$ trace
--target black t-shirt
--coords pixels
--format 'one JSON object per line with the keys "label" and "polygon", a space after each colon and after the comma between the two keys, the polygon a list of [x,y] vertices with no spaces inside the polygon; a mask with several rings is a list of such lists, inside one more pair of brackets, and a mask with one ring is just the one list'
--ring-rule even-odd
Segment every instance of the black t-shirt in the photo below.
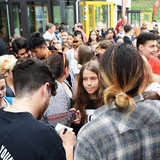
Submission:
{"label": "black t-shirt", "polygon": [[132,42],[129,37],[125,36],[123,37],[124,43],[131,44],[132,44]]}
{"label": "black t-shirt", "polygon": [[40,122],[36,119],[29,113],[25,112],[17,113],[9,112],[5,112],[1,107],[0,112],[0,159],[5,157],[9,159],[20,160],[66,160],[65,153],[65,151],[62,145],[62,142],[58,134],[54,129],[54,128],[48,125],[44,124]]}

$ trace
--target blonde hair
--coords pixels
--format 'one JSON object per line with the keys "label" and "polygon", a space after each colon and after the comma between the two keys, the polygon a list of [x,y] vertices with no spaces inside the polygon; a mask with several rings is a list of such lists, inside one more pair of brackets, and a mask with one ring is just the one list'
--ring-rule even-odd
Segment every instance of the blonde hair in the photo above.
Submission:
{"label": "blonde hair", "polygon": [[13,68],[16,63],[17,59],[12,55],[2,55],[4,56],[0,56],[0,70],[3,71],[12,71]]}
{"label": "blonde hair", "polygon": [[128,44],[119,44],[117,43],[106,50],[101,59],[100,66],[101,82],[104,88],[104,101],[107,106],[111,101],[115,99],[115,105],[119,108],[125,108],[127,107],[129,112],[131,113],[134,107],[135,103],[133,98],[131,97],[141,93],[141,86],[140,86],[143,81],[144,75],[143,59],[142,58],[138,53],[135,47],[132,46]]}

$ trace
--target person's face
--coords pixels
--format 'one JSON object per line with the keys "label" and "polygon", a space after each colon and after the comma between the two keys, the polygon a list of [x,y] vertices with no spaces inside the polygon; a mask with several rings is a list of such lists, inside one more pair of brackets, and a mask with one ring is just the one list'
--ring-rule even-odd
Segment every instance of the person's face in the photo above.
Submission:
{"label": "person's face", "polygon": [[92,41],[96,41],[97,36],[95,32],[93,31],[90,36]]}
{"label": "person's face", "polygon": [[45,51],[44,46],[41,48],[36,47],[35,49],[31,50],[33,58],[34,57],[36,57],[41,59],[45,57],[47,53]]}
{"label": "person's face", "polygon": [[127,17],[124,17],[122,20],[123,24],[126,24],[127,20]]}
{"label": "person's face", "polygon": [[75,31],[78,30],[77,24],[75,24],[74,27]]}
{"label": "person's face", "polygon": [[114,35],[112,31],[110,30],[109,29],[107,36],[108,34],[108,39],[113,39],[113,35]]}
{"label": "person's face", "polygon": [[26,58],[30,57],[30,52],[28,51],[27,53],[26,50],[27,49],[23,48],[19,50],[18,51],[18,57],[22,58]]}
{"label": "person's face", "polygon": [[83,84],[84,88],[88,94],[89,94],[91,99],[92,99],[92,97],[96,98],[95,95],[96,97],[96,92],[99,86],[99,84],[98,75],[95,73],[86,69],[83,71]]}
{"label": "person's face", "polygon": [[65,44],[67,42],[67,38],[68,34],[67,32],[63,32],[62,35],[62,40]]}
{"label": "person's face", "polygon": [[68,34],[67,41],[68,45],[72,46],[73,42],[73,37],[69,35]]}
{"label": "person's face", "polygon": [[54,48],[55,46],[58,50],[58,51],[62,52],[62,45],[58,43],[56,44],[54,44]]}
{"label": "person's face", "polygon": [[94,52],[95,51],[97,46],[99,45],[97,44],[93,44],[92,46],[91,44],[91,48]]}
{"label": "person's face", "polygon": [[82,38],[80,34],[79,34],[75,37],[78,37],[81,42]]}
{"label": "person's face", "polygon": [[146,59],[150,59],[154,58],[154,54],[155,55],[157,51],[157,47],[156,44],[157,46],[157,41],[155,40],[151,40],[147,41],[145,45],[139,45],[139,49],[142,55],[145,56]]}
{"label": "person's face", "polygon": [[0,101],[2,101],[4,96],[5,96],[6,90],[6,86],[5,79],[0,79]]}
{"label": "person's face", "polygon": [[98,29],[96,30],[101,31],[101,29],[102,29],[100,25],[98,23],[97,28]]}
{"label": "person's face", "polygon": [[55,26],[53,26],[50,28],[49,29],[50,34],[53,34],[55,31]]}
{"label": "person's face", "polygon": [[74,59],[76,59],[77,61],[78,57],[78,51],[79,47],[75,48],[74,49]]}

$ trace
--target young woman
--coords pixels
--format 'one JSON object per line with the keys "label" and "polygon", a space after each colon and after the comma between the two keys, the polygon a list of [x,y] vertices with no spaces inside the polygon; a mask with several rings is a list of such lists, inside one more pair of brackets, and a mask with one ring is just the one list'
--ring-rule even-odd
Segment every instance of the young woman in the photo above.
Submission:
{"label": "young woman", "polygon": [[68,124],[69,126],[68,117],[68,111],[71,107],[72,105],[73,93],[71,88],[66,79],[68,77],[70,70],[69,61],[65,54],[61,52],[56,52],[54,51],[47,57],[46,62],[50,67],[56,78],[58,87],[56,92],[58,93],[54,96],[51,96],[49,106],[43,115],[42,119],[41,121],[45,123],[49,124],[55,127],[57,123],[59,123],[67,126]]}
{"label": "young woman", "polygon": [[98,42],[99,38],[100,40],[98,32],[94,30],[92,30],[89,35],[89,39],[88,40],[87,45],[90,46],[90,43],[94,42]]}
{"label": "young woman", "polygon": [[11,105],[13,101],[13,97],[8,97],[4,96],[6,95],[6,82],[4,73],[1,71],[0,72],[0,108],[7,108],[11,106],[9,105]]}
{"label": "young woman", "polygon": [[78,62],[78,66],[77,66],[80,70],[82,66],[82,65],[86,63],[91,60],[94,55],[94,51],[93,53],[92,51],[89,47],[85,45],[80,45],[82,46],[79,46],[78,52],[76,52],[74,53],[74,57]]}
{"label": "young woman", "polygon": [[84,41],[83,36],[81,32],[81,31],[76,30],[74,33],[74,36],[80,39],[78,40],[83,43],[84,44],[85,44]]}
{"label": "young woman", "polygon": [[70,33],[69,33],[67,38],[67,42],[70,47],[73,48],[73,43],[74,35]]}
{"label": "young woman", "polygon": [[75,109],[80,111],[81,115],[81,118],[78,119],[78,118],[74,121],[73,122],[72,127],[73,127],[76,134],[77,134],[80,128],[86,123],[92,120],[92,116],[95,110],[101,106],[103,104],[102,99],[102,94],[99,94],[99,65],[97,61],[90,61],[83,65],[79,74],[78,84],[77,93],[76,93],[74,101],[75,101],[74,106]]}
{"label": "young woman", "polygon": [[106,39],[111,40],[115,42],[116,34],[113,28],[109,28],[106,32],[107,33],[106,38]]}
{"label": "young woman", "polygon": [[115,44],[107,49],[103,55],[100,64],[100,74],[101,82],[104,88],[104,97],[105,105],[97,109],[94,114],[94,119],[83,127],[78,134],[76,145],[74,149],[74,158],[77,159],[144,159],[148,159],[149,156],[151,160],[152,159],[156,159],[156,157],[159,157],[160,147],[159,149],[160,143],[159,137],[160,135],[160,102],[151,100],[144,100],[141,94],[142,89],[141,87],[144,77],[144,63],[142,58],[135,48],[131,45],[127,44]]}
{"label": "young woman", "polygon": [[17,59],[12,55],[4,55],[0,57],[0,69],[3,73],[4,71],[4,74],[6,78],[6,96],[9,97],[15,97],[13,82],[13,78],[12,71],[13,68],[16,63]]}

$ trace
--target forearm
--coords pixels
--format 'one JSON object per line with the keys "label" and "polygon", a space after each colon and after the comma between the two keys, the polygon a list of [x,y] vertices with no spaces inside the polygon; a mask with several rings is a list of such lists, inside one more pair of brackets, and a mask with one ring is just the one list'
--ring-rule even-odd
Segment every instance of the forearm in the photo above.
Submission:
{"label": "forearm", "polygon": [[63,145],[64,148],[66,153],[66,159],[69,160],[73,160],[74,159],[73,156],[73,147],[69,146],[67,146]]}

